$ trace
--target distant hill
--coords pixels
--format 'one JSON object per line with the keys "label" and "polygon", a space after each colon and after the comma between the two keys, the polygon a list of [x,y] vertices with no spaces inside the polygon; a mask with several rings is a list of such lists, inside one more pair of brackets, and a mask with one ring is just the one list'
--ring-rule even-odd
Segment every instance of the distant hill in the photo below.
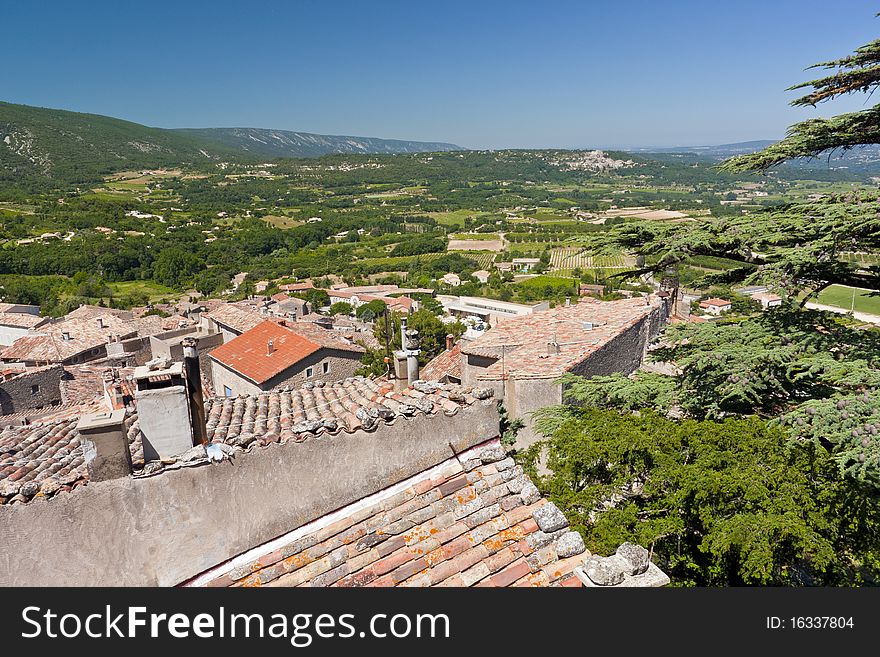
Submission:
{"label": "distant hill", "polygon": [[104,116],[0,102],[0,183],[27,184],[30,180],[44,185],[47,178],[60,184],[74,184],[90,182],[116,170],[196,165],[223,160],[245,161],[283,157],[310,157],[338,153],[401,153],[463,150],[452,144],[419,142],[343,136],[330,136],[274,130],[240,128],[184,129],[162,129]]}
{"label": "distant hill", "polygon": [[366,137],[326,135],[280,130],[252,128],[202,128],[200,129],[177,129],[173,132],[192,137],[224,148],[228,148],[262,157],[312,157],[330,154],[349,154],[441,152],[465,150],[461,147],[451,143],[410,141]]}
{"label": "distant hill", "polygon": [[[877,174],[880,163],[880,145],[865,145],[842,151],[825,152],[814,158],[801,158],[784,164],[782,168],[804,171],[813,171],[849,169],[855,172]],[[715,161],[720,161],[733,156],[757,151],[777,142],[773,140],[756,140],[751,141],[711,146],[698,146],[659,148],[653,149],[649,148],[633,149],[631,151],[648,155],[667,154],[688,154]]]}
{"label": "distant hill", "polygon": [[736,155],[744,154],[754,152],[762,149],[774,143],[776,140],[755,140],[751,141],[718,145],[696,146],[679,146],[663,148],[645,148],[629,149],[633,152],[646,153],[692,153],[722,159]]}

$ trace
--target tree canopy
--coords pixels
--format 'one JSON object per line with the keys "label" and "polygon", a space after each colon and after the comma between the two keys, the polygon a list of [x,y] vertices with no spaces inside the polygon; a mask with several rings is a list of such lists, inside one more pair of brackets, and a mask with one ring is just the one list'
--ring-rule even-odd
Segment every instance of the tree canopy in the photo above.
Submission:
{"label": "tree canopy", "polygon": [[593,409],[557,407],[546,410],[537,426],[551,437],[546,443],[548,475],[542,477],[536,472],[544,444],[534,445],[525,456],[526,467],[543,492],[550,495],[595,553],[606,554],[626,540],[646,545],[677,584],[703,586],[742,585],[848,585],[876,583],[880,570],[878,496],[859,482],[843,477],[821,450],[809,443],[792,445],[779,430],[754,417],[745,419],[672,421],[648,410],[636,415]]}

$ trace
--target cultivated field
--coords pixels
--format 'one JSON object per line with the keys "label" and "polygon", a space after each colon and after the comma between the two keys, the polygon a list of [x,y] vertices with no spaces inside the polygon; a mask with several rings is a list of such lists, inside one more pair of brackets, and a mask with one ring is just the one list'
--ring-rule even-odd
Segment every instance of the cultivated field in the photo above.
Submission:
{"label": "cultivated field", "polygon": [[487,251],[500,252],[504,247],[502,239],[488,240],[464,239],[450,239],[448,245],[448,251]]}

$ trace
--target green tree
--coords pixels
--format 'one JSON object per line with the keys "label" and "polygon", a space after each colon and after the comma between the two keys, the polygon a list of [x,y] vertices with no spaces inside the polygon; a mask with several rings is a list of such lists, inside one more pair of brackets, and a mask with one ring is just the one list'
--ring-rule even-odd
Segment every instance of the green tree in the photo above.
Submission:
{"label": "green tree", "polygon": [[205,268],[204,260],[196,254],[177,247],[170,247],[162,250],[155,259],[152,269],[154,279],[161,284],[178,289],[182,287]]}
{"label": "green tree", "polygon": [[[675,422],[647,410],[639,416],[608,411],[556,407],[541,412],[537,427],[551,438],[530,448],[523,460],[541,490],[557,503],[594,552],[606,555],[625,539],[648,546],[676,584],[704,586],[745,585],[845,585],[877,583],[880,574],[879,497],[859,483],[842,477],[827,457],[811,443],[792,446],[781,432],[756,418]],[[545,445],[549,475],[542,477],[535,471]]]}
{"label": "green tree", "polygon": [[348,315],[352,313],[353,308],[350,303],[341,301],[332,304],[329,309],[329,313],[332,317],[339,314]]}

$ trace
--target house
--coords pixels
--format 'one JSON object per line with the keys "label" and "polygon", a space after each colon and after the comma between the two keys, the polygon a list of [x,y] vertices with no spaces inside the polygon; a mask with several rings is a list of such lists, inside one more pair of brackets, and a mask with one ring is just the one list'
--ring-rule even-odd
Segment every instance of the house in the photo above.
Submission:
{"label": "house", "polygon": [[222,303],[207,311],[200,314],[200,323],[204,331],[208,333],[223,333],[224,341],[228,341],[254,327],[268,318],[253,306],[234,303]]}
{"label": "house", "polygon": [[[643,548],[626,544],[597,568],[582,539],[559,508],[542,497],[532,481],[499,444],[499,415],[490,390],[435,383],[397,391],[391,383],[355,377],[343,382],[286,389],[233,398],[208,398],[200,408],[186,404],[186,367],[140,370],[133,403],[111,410],[90,410],[87,404],[32,425],[9,427],[0,432],[0,452],[17,460],[13,468],[0,468],[0,524],[9,537],[25,537],[28,549],[15,552],[15,559],[0,560],[0,586],[353,586],[660,586],[669,581]],[[207,447],[193,438],[203,434]]]}
{"label": "house", "polygon": [[57,406],[62,403],[61,382],[64,371],[62,365],[56,364],[37,368],[20,369],[16,368],[8,368],[0,371],[0,415],[6,415],[31,410],[39,410],[44,408]]}
{"label": "house", "polygon": [[276,315],[285,317],[296,318],[309,314],[311,311],[311,305],[306,301],[297,297],[293,297],[283,293],[278,293],[271,297],[272,304],[268,306],[269,311]]}
{"label": "house", "polygon": [[537,267],[540,262],[540,258],[512,258],[512,269],[515,271],[528,272]]}
{"label": "house", "polygon": [[445,284],[454,287],[461,286],[461,281],[460,277],[456,274],[451,272],[442,276],[440,280]]}
{"label": "house", "polygon": [[605,285],[582,283],[579,286],[579,296],[592,296],[597,297],[605,295]]}
{"label": "house", "polygon": [[420,370],[420,378],[426,381],[437,381],[443,383],[451,383],[460,384],[462,377],[461,343],[455,343],[453,334],[447,334],[446,339],[446,349],[431,360]]}
{"label": "house", "polygon": [[303,292],[314,289],[314,285],[310,282],[301,282],[297,283],[283,284],[279,286],[279,290],[289,293],[294,292]]}
{"label": "house", "polygon": [[497,270],[502,273],[507,272],[513,271],[514,266],[512,262],[497,262],[493,264]]}
{"label": "house", "polygon": [[441,295],[437,298],[443,306],[445,311],[451,315],[460,318],[477,317],[482,321],[493,325],[502,320],[531,314],[537,311],[549,309],[549,302],[544,301],[529,305],[479,297],[445,295]]}
{"label": "house", "polygon": [[536,312],[498,322],[493,328],[462,345],[462,384],[466,386],[491,386],[511,417],[521,419],[526,423],[517,440],[517,448],[524,448],[539,439],[533,428],[531,413],[539,408],[563,402],[563,387],[556,382],[566,372],[588,376],[632,373],[640,366],[649,343],[659,332],[669,314],[667,302],[654,296],[606,302],[585,298],[579,303]]}
{"label": "house", "polygon": [[[6,311],[0,310],[0,346],[10,346],[18,339],[33,334],[35,330],[49,322],[51,318],[43,317],[29,313]],[[0,304],[0,306],[6,306],[10,304]]]}
{"label": "house", "polygon": [[216,394],[226,396],[258,393],[289,385],[340,380],[351,377],[360,366],[360,358],[366,349],[311,323],[302,324],[283,321],[265,320],[258,325],[216,348],[210,353],[212,382]]}
{"label": "house", "polygon": [[472,273],[472,276],[478,280],[481,284],[485,284],[489,281],[490,274],[487,270],[479,270]]}
{"label": "house", "polygon": [[57,363],[71,365],[106,358],[111,344],[115,345],[130,340],[134,341],[133,351],[141,350],[148,335],[163,331],[162,318],[155,316],[136,318],[130,312],[94,306],[83,305],[59,320],[40,325],[31,334],[20,338],[0,352],[0,361],[23,363],[27,368]]}
{"label": "house", "polygon": [[759,292],[752,296],[753,299],[761,303],[762,309],[767,309],[782,306],[783,300],[781,296],[768,292]]}
{"label": "house", "polygon": [[699,302],[699,307],[709,314],[718,316],[731,310],[732,306],[730,301],[718,298],[711,298]]}

